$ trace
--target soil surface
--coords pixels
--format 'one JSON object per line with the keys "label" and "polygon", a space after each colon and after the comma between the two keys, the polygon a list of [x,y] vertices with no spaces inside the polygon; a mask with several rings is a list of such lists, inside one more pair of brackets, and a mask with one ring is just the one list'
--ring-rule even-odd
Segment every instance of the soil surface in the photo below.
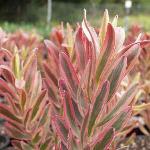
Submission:
{"label": "soil surface", "polygon": [[130,145],[123,148],[119,148],[118,150],[150,150],[150,135],[149,137],[147,136],[137,136],[135,140],[135,142]]}

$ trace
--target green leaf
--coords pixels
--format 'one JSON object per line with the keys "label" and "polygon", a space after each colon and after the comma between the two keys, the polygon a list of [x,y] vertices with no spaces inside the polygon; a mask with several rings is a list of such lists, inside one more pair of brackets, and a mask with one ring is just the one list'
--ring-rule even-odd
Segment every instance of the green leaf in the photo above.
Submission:
{"label": "green leaf", "polygon": [[96,70],[96,80],[98,84],[101,75],[106,65],[109,58],[114,50],[115,42],[115,33],[113,28],[111,24],[108,24],[107,29],[107,31],[103,46],[101,49],[101,51],[98,62]]}
{"label": "green leaf", "polygon": [[97,92],[96,93],[94,104],[92,110],[90,117],[88,128],[88,135],[90,135],[96,119],[99,114],[104,103],[105,102],[107,101],[109,90],[109,83],[108,81],[104,82],[103,86],[101,88],[101,84]]}
{"label": "green leaf", "polygon": [[114,129],[112,128],[110,128],[109,131],[106,132],[104,137],[103,138],[103,139],[98,142],[97,143],[94,147],[93,150],[106,150],[110,144],[114,136]]}
{"label": "green leaf", "polygon": [[119,84],[122,80],[124,74],[127,64],[127,62],[126,57],[122,57],[122,58],[117,65],[112,71],[108,78],[108,80],[110,83],[110,89],[108,99],[108,102],[112,96],[117,88]]}
{"label": "green leaf", "polygon": [[20,79],[21,77],[21,69],[20,71],[21,67],[20,69],[21,65],[20,67],[21,63],[20,65],[20,59],[17,47],[15,47],[15,51],[14,58],[12,64],[13,71],[17,79]]}
{"label": "green leaf", "polygon": [[63,143],[66,145],[67,141],[68,143],[68,138],[69,130],[64,121],[61,117],[57,116],[56,116],[52,118],[54,122],[55,127],[58,135]]}
{"label": "green leaf", "polygon": [[83,73],[86,63],[85,65],[86,62],[85,59],[86,54],[85,53],[84,43],[83,38],[83,31],[81,27],[79,28],[78,28],[75,39],[75,49],[78,61],[77,60],[78,67],[81,73]]}
{"label": "green leaf", "polygon": [[81,127],[81,144],[83,145],[84,144],[83,141],[85,135],[86,129],[88,125],[89,117],[89,108],[84,118],[83,123]]}
{"label": "green leaf", "polygon": [[115,130],[116,131],[120,130],[124,123],[128,118],[129,115],[131,111],[130,112],[130,108],[129,108],[125,110],[120,113],[117,120],[114,122],[113,126],[112,126]]}
{"label": "green leaf", "polygon": [[40,145],[40,150],[48,150],[46,149],[50,147],[49,146],[51,143],[51,139],[46,139],[48,140],[44,141],[44,143]]}
{"label": "green leaf", "polygon": [[76,100],[77,93],[79,81],[78,80],[77,75],[71,62],[68,56],[64,53],[60,53],[60,58],[59,56],[60,64],[60,69],[63,80],[64,79],[68,89],[71,93],[72,97]]}
{"label": "green leaf", "polygon": [[44,99],[47,91],[45,90],[43,90],[37,99],[35,105],[34,104],[31,117],[31,122],[36,116],[36,115],[39,110],[40,106]]}
{"label": "green leaf", "polygon": [[22,120],[19,118],[14,114],[12,113],[14,112],[11,112],[10,108],[4,105],[5,104],[0,104],[0,115],[4,117],[4,119],[5,117],[7,121],[7,119],[13,121],[14,121],[18,123],[22,123]]}
{"label": "green leaf", "polygon": [[38,132],[37,130],[37,132],[32,139],[32,141],[33,145],[38,144],[42,137],[41,136],[42,128],[40,128]]}
{"label": "green leaf", "polygon": [[21,105],[21,109],[24,111],[25,110],[26,98],[26,94],[24,90],[22,90],[21,93],[21,103],[20,101]]}
{"label": "green leaf", "polygon": [[109,16],[108,11],[106,8],[101,22],[100,32],[99,30],[100,44],[102,45],[104,41],[106,32],[107,32],[107,26],[109,22]]}
{"label": "green leaf", "polygon": [[76,122],[75,113],[73,106],[73,102],[71,101],[73,101],[69,94],[66,92],[65,91],[63,96],[64,106],[64,115],[67,120],[67,122],[68,122],[71,129],[78,138],[80,134],[79,129]]}
{"label": "green leaf", "polygon": [[26,143],[22,141],[21,140],[21,145],[23,150],[35,150],[32,146],[27,143]]}
{"label": "green leaf", "polygon": [[112,23],[113,27],[117,27],[118,21],[118,15],[116,15],[113,20]]}
{"label": "green leaf", "polygon": [[110,120],[115,116],[116,112],[117,112],[124,106],[128,103],[131,102],[131,101],[135,95],[137,90],[137,85],[132,85],[134,86],[131,86],[128,90],[121,98],[116,105],[109,114],[108,114],[99,122],[97,126],[101,126],[108,122]]}
{"label": "green leaf", "polygon": [[15,139],[24,140],[30,140],[31,139],[31,135],[25,132],[26,131],[21,131],[15,128],[10,124],[7,123],[5,126],[6,126],[8,134],[13,138]]}

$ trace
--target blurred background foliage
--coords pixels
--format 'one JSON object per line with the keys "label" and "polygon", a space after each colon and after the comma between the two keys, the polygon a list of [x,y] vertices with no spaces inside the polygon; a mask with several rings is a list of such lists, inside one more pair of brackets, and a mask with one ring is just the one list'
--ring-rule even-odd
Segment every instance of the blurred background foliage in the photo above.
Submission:
{"label": "blurred background foliage", "polygon": [[[76,21],[77,22],[81,22],[82,18],[83,10],[85,7],[87,10],[88,18],[92,24],[96,25],[97,27],[100,23],[100,16],[102,16],[104,9],[108,9],[110,14],[112,17],[117,14],[119,15],[119,24],[124,26],[125,24],[125,18],[126,14],[124,6],[124,0],[52,0],[52,19],[50,25],[47,25],[46,19],[47,17],[47,4],[48,0],[0,0],[0,26],[3,28],[7,31],[13,31],[19,28],[24,28],[22,29],[29,30],[34,29],[45,36],[47,36],[47,34],[50,30],[53,25],[59,24],[62,20],[64,23],[69,22],[75,26]],[[132,7],[129,18],[129,24],[136,23],[142,26],[145,30],[149,30],[150,28],[150,21],[149,17],[150,11],[150,0],[132,0],[133,7]]]}

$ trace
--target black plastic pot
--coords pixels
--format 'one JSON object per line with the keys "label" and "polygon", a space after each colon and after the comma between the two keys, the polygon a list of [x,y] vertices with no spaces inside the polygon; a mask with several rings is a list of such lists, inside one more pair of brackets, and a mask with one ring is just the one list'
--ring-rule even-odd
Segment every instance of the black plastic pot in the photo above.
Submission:
{"label": "black plastic pot", "polygon": [[0,150],[3,150],[8,147],[8,146],[10,142],[10,141],[9,137],[8,137],[4,135],[0,135]]}

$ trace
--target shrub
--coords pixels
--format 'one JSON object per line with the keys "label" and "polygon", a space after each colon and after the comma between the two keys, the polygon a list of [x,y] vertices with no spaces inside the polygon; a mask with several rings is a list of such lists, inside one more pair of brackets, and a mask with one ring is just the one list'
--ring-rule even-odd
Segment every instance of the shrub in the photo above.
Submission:
{"label": "shrub", "polygon": [[67,32],[59,31],[55,30],[51,36],[51,41],[46,40],[45,43],[48,50],[47,59],[40,61],[40,68],[37,64],[37,54],[36,50],[28,51],[27,50],[27,55],[23,55],[26,51],[19,50],[14,48],[14,53],[10,53],[10,62],[8,67],[1,65],[0,70],[1,75],[0,82],[0,94],[4,96],[6,103],[0,104],[0,116],[6,119],[6,126],[8,134],[13,138],[12,143],[16,149],[31,150],[41,150],[58,149],[67,150],[82,149],[87,150],[91,149],[96,150],[101,150],[110,148],[111,143],[130,118],[132,113],[133,98],[137,91],[137,85],[131,85],[127,91],[123,94],[121,98],[117,95],[120,93],[121,83],[126,75],[131,71],[138,59],[139,53],[139,41],[126,46],[123,46],[125,35],[123,28],[117,26],[117,15],[114,19],[112,23],[110,23],[108,13],[106,9],[104,15],[102,24],[97,34],[94,28],[90,26],[86,19],[86,12],[85,12],[82,24],[78,24],[76,31],[73,33],[72,29],[68,24]]}

